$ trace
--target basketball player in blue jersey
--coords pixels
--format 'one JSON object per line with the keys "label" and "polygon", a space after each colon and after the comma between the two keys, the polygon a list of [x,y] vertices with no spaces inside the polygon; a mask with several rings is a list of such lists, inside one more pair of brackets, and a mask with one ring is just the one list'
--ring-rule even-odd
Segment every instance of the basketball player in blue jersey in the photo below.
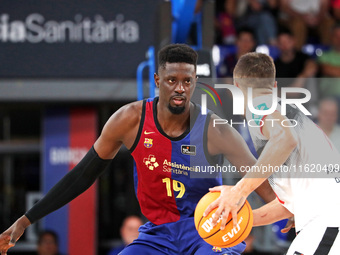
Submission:
{"label": "basketball player in blue jersey", "polygon": [[[340,237],[339,233],[340,221],[340,200],[338,196],[340,189],[339,173],[340,155],[336,148],[320,128],[295,105],[286,104],[286,112],[282,114],[283,99],[278,98],[277,105],[273,103],[275,96],[274,89],[277,85],[275,79],[275,68],[272,58],[262,53],[248,53],[240,58],[234,70],[234,85],[241,89],[245,97],[251,96],[253,107],[258,110],[268,110],[272,108],[272,114],[254,114],[249,109],[249,101],[245,99],[246,119],[253,124],[249,129],[255,148],[260,154],[256,165],[234,186],[220,186],[212,189],[212,191],[221,191],[221,196],[208,207],[205,213],[209,213],[212,208],[217,208],[213,222],[215,225],[218,218],[222,213],[221,225],[225,225],[227,215],[232,211],[233,219],[237,221],[237,211],[249,194],[259,185],[268,178],[277,198],[266,205],[254,211],[254,226],[258,226],[270,224],[280,220],[294,216],[297,235],[288,250],[287,255],[296,255],[300,254],[309,255],[340,255]],[[253,93],[248,92],[250,87]]]}
{"label": "basketball player in blue jersey", "polygon": [[[190,101],[196,85],[196,71],[197,53],[188,46],[181,44],[165,46],[159,53],[159,62],[158,73],[154,76],[156,84],[159,89],[159,97],[131,103],[124,106],[112,115],[105,125],[100,136],[91,149],[78,165],[53,187],[46,196],[42,199],[0,236],[0,251],[4,254],[12,247],[22,234],[27,226],[69,202],[91,186],[96,179],[115,156],[123,144],[130,150],[135,162],[135,190],[142,212],[149,221],[139,229],[139,237],[122,251],[121,255],[193,254],[197,255],[222,254],[235,255],[241,253],[245,247],[244,243],[228,249],[214,248],[200,238],[195,228],[193,217],[195,208],[200,198],[208,192],[210,188],[221,184],[221,178],[190,178],[191,166],[190,161],[194,160],[196,164],[205,165],[220,163],[224,155],[236,168],[253,165],[255,160],[241,136],[232,128],[226,125],[218,128],[212,128],[212,120],[218,117],[212,113],[201,115],[199,106]],[[267,183],[257,191],[268,202],[275,197]]]}

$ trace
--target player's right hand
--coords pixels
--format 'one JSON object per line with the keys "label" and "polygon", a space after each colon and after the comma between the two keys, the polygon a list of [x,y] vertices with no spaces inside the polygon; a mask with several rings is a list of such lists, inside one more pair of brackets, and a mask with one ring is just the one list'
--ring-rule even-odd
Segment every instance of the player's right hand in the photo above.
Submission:
{"label": "player's right hand", "polygon": [[0,235],[0,249],[1,255],[7,255],[7,253],[8,249],[14,246],[17,241],[22,235],[27,227],[31,224],[27,217],[23,216],[17,220],[14,224]]}

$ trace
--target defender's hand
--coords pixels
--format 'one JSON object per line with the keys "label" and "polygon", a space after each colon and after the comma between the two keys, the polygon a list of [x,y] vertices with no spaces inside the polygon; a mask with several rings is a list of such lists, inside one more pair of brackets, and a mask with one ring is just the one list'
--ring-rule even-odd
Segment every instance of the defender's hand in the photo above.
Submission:
{"label": "defender's hand", "polygon": [[245,201],[247,197],[242,197],[239,192],[238,193],[234,186],[228,186],[224,185],[220,186],[217,186],[213,188],[209,188],[210,192],[221,192],[219,198],[217,199],[208,206],[204,213],[204,216],[208,215],[213,209],[217,208],[213,216],[212,223],[215,227],[219,218],[221,218],[221,229],[222,231],[225,227],[230,212],[231,213],[234,227],[238,226],[237,225],[237,213],[238,211]]}
{"label": "defender's hand", "polygon": [[292,218],[289,218],[287,222],[285,227],[281,230],[282,233],[286,233],[289,232],[291,228],[295,228],[295,222],[294,217],[290,217]]}

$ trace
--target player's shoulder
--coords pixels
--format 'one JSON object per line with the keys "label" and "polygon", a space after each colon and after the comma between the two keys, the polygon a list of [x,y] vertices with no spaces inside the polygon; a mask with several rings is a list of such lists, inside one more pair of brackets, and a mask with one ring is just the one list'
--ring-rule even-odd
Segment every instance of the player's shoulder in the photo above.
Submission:
{"label": "player's shoulder", "polygon": [[127,104],[123,106],[118,110],[121,112],[123,112],[129,114],[138,116],[139,115],[142,113],[143,105],[143,100],[139,101],[135,101]]}
{"label": "player's shoulder", "polygon": [[110,118],[108,122],[108,123],[115,124],[113,125],[119,124],[123,126],[132,126],[135,124],[139,123],[139,122],[141,118],[143,107],[143,101],[136,101],[127,104],[118,109]]}
{"label": "player's shoulder", "polygon": [[209,122],[209,127],[208,132],[211,134],[217,135],[221,135],[222,133],[230,130],[231,128],[232,127],[228,124],[228,120],[222,118],[215,113],[211,112]]}

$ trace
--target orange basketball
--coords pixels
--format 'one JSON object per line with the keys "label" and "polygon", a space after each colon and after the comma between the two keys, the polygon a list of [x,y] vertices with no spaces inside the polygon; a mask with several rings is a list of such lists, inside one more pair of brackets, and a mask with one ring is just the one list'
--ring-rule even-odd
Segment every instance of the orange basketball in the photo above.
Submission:
{"label": "orange basketball", "polygon": [[247,200],[237,213],[238,224],[234,229],[231,214],[229,214],[226,226],[224,230],[220,230],[221,223],[219,219],[217,224],[214,228],[211,223],[212,219],[212,214],[216,211],[217,207],[213,210],[205,217],[203,217],[203,213],[208,206],[210,204],[220,196],[220,192],[209,192],[201,198],[196,207],[194,216],[196,228],[199,234],[205,241],[213,246],[224,248],[234,246],[242,242],[249,234],[252,228],[253,224],[253,215],[251,207]]}

